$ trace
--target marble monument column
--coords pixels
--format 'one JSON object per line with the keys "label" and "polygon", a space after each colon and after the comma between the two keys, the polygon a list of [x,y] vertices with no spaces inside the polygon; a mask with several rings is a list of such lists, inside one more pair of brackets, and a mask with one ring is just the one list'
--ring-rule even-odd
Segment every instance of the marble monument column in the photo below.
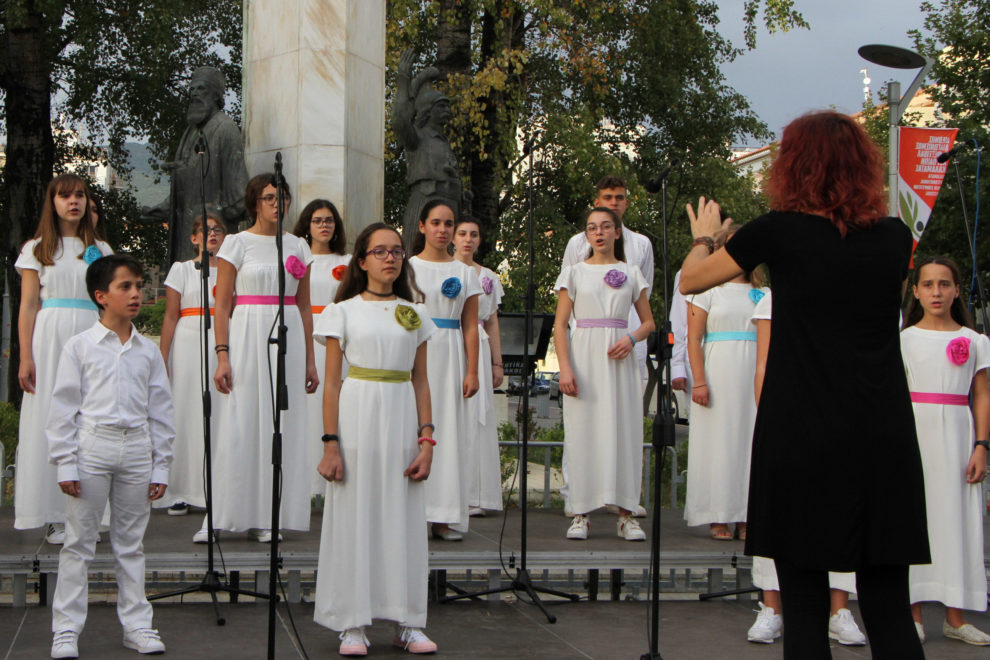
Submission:
{"label": "marble monument column", "polygon": [[243,95],[243,119],[248,176],[272,170],[276,152],[282,152],[285,177],[293,192],[293,201],[285,226],[290,230],[303,207],[314,198],[323,197],[334,201],[343,216],[350,244],[362,228],[383,218],[384,159],[385,0],[244,0]]}

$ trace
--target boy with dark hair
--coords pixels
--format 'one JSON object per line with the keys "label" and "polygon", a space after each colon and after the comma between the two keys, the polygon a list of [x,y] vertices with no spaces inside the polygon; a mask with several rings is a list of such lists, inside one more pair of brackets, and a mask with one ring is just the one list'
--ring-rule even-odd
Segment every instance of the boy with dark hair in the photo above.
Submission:
{"label": "boy with dark hair", "polygon": [[109,500],[111,513],[110,538],[115,557],[118,589],[117,612],[124,631],[123,645],[142,654],[164,653],[165,647],[152,624],[152,608],[145,595],[143,539],[150,512],[150,502],[165,495],[174,432],[172,399],[162,355],[154,343],[140,335],[132,324],[141,307],[142,268],[134,258],[123,253],[99,258],[87,268],[86,282],[89,295],[100,308],[103,316],[94,326],[68,340],[60,357],[47,425],[50,462],[56,465],[60,490],[67,494],[66,539],[59,556],[58,580],[52,604],[53,658],[78,658],[78,636],[87,620],[88,572],[94,553],[101,518]]}

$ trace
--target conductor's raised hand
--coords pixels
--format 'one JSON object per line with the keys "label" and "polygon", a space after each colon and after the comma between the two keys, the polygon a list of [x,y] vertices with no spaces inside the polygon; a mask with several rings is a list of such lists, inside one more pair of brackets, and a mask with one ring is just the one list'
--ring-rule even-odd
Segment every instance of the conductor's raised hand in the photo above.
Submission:
{"label": "conductor's raised hand", "polygon": [[697,213],[690,203],[686,204],[686,208],[690,223],[693,238],[706,237],[713,237],[722,227],[720,207],[714,200],[707,200],[704,196],[700,196],[698,202]]}

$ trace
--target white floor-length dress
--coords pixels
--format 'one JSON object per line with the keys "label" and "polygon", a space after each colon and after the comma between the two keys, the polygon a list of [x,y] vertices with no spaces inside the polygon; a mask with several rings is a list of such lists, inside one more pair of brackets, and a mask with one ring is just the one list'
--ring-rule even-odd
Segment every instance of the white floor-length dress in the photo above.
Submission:
{"label": "white floor-length dress", "polygon": [[[494,407],[494,389],[492,383],[493,358],[490,340],[483,323],[497,313],[504,291],[497,274],[482,266],[480,274],[482,294],[479,298],[479,392],[468,401],[469,416],[477,431],[466,436],[466,445],[468,450],[466,484],[469,506],[492,510],[503,509],[497,426]],[[494,359],[501,363],[501,354]]]}
{"label": "white floor-length dress", "polygon": [[[40,239],[28,240],[14,265],[19,274],[28,269],[38,272],[42,305],[36,316],[30,352],[35,364],[35,394],[24,393],[20,410],[18,441],[15,461],[17,468],[15,483],[15,529],[31,529],[55,522],[64,522],[66,498],[58,486],[55,466],[49,463],[49,450],[45,430],[58,361],[63,347],[69,338],[91,327],[99,319],[97,307],[88,296],[85,278],[88,261],[79,258],[85,249],[82,240],[76,237],[64,237],[54,256],[54,265],[44,265],[34,256],[34,249]],[[112,254],[112,249],[105,243],[97,240],[96,247],[101,255]]]}
{"label": "white floor-length dress", "polygon": [[[314,321],[328,304],[332,304],[352,255],[330,254],[314,254],[310,274],[310,295]],[[306,395],[307,438],[319,438],[323,433],[322,407],[324,387],[325,363],[325,346],[315,341],[314,348],[315,362],[319,377],[320,383],[316,392]],[[309,465],[312,495],[323,495],[326,488],[326,480],[321,477],[316,468],[324,453],[320,442],[309,442],[311,455]],[[342,377],[346,375],[346,365],[342,371]]]}
{"label": "white floor-length dress", "polygon": [[717,523],[746,522],[750,461],[756,410],[753,388],[756,362],[756,333],[751,320],[755,306],[767,290],[754,288],[748,283],[727,283],[688,298],[688,316],[692,314],[692,306],[707,312],[706,337],[703,347],[705,379],[709,393],[708,406],[692,405],[688,452],[687,490],[684,515],[689,526]]}
{"label": "white floor-length dress", "polygon": [[[230,263],[237,269],[235,284],[236,303],[229,324],[228,338],[232,385],[230,394],[219,396],[219,423],[215,470],[215,499],[214,524],[219,530],[236,531],[271,528],[273,405],[273,392],[276,369],[276,346],[268,341],[275,336],[276,304],[245,304],[249,296],[277,297],[279,268],[274,237],[243,232],[226,237],[217,257]],[[293,299],[286,302],[287,350],[285,369],[289,409],[281,412],[282,450],[282,496],[280,512],[280,528],[307,532],[310,522],[310,443],[320,443],[319,437],[308,437],[306,432],[305,351],[304,336],[300,313]],[[283,233],[284,261],[294,257],[307,266],[313,261],[310,250],[304,239]],[[299,282],[291,274],[285,273],[286,297],[294,297]]]}
{"label": "white floor-length dress", "polygon": [[[445,262],[431,262],[413,256],[408,262],[413,266],[417,285],[424,294],[426,306],[438,329],[428,343],[428,371],[435,436],[438,441],[430,477],[426,482],[426,502],[427,520],[431,522],[466,525],[468,521],[466,479],[467,468],[466,435],[475,432],[469,421],[467,400],[463,397],[462,384],[466,374],[467,361],[460,321],[463,308],[468,298],[482,293],[479,279],[474,269],[456,260]],[[456,295],[444,295],[444,288],[450,294],[456,290]]]}
{"label": "white floor-length dress", "polygon": [[[412,382],[382,382],[345,378],[339,396],[339,446],[344,466],[344,480],[327,484],[321,534],[314,616],[316,622],[337,631],[370,625],[373,619],[385,619],[420,628],[426,624],[428,561],[424,482],[415,482],[402,474],[418,454],[418,418]],[[319,343],[337,337],[348,363],[357,367],[411,372],[418,346],[436,332],[425,306],[402,300],[367,301],[357,296],[326,308],[317,321],[314,333]],[[415,311],[420,320],[420,327],[408,330],[395,319],[398,305]],[[434,456],[443,446],[440,438]]]}
{"label": "white floor-length dress", "polygon": [[[984,566],[983,517],[982,484],[966,484],[965,473],[976,439],[970,406],[913,402],[913,408],[923,468],[928,530],[932,564],[910,566],[910,602],[938,601],[949,607],[980,611],[986,611],[988,586]],[[966,327],[954,332],[929,330],[911,326],[901,332],[901,349],[912,398],[914,393],[968,395],[976,372],[990,367],[990,340]],[[968,357],[960,365],[950,361],[946,348],[952,341],[968,343]]]}
{"label": "white floor-length dress", "polygon": [[[158,509],[180,501],[199,507],[206,507],[205,491],[203,419],[202,415],[203,361],[202,316],[196,311],[201,309],[201,271],[196,268],[196,260],[173,263],[163,284],[180,294],[180,316],[176,324],[168,359],[169,377],[176,413],[176,434],[172,449],[173,453],[166,496],[154,504]],[[208,378],[211,400],[215,405],[219,396],[212,380],[217,365],[213,329],[211,318],[207,358],[209,362]],[[215,456],[218,427],[216,408],[211,410],[211,455]],[[208,303],[211,315],[215,303],[213,292],[216,280],[216,268],[209,268]]]}
{"label": "white floor-length dress", "polygon": [[[573,304],[573,314],[576,324],[569,341],[569,355],[578,390],[577,397],[564,395],[563,406],[564,436],[564,457],[568,472],[568,505],[575,514],[583,514],[607,505],[613,505],[633,511],[639,503],[642,477],[642,383],[634,352],[622,360],[610,359],[606,352],[618,340],[637,328],[628,328],[630,308],[648,286],[638,268],[625,262],[597,265],[581,262],[564,268],[555,283],[555,291],[566,289]],[[609,319],[623,327],[582,327],[582,323]],[[607,284],[606,279],[613,282],[623,280],[617,288]]]}

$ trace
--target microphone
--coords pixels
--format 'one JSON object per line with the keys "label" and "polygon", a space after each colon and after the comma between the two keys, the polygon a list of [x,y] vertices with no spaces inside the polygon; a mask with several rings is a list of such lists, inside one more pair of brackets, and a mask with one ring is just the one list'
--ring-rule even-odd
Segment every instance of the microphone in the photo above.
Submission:
{"label": "microphone", "polygon": [[194,145],[194,152],[198,154],[205,154],[207,147],[205,137],[202,132],[202,130],[198,130],[198,137]]}
{"label": "microphone", "polygon": [[680,165],[681,161],[680,158],[675,157],[670,162],[659,174],[644,185],[644,188],[648,193],[653,194],[659,191],[663,182],[674,168]]}
{"label": "microphone", "polygon": [[937,158],[937,163],[944,163],[954,156],[955,154],[969,146],[969,141],[967,140],[962,142],[949,151],[941,153]]}

